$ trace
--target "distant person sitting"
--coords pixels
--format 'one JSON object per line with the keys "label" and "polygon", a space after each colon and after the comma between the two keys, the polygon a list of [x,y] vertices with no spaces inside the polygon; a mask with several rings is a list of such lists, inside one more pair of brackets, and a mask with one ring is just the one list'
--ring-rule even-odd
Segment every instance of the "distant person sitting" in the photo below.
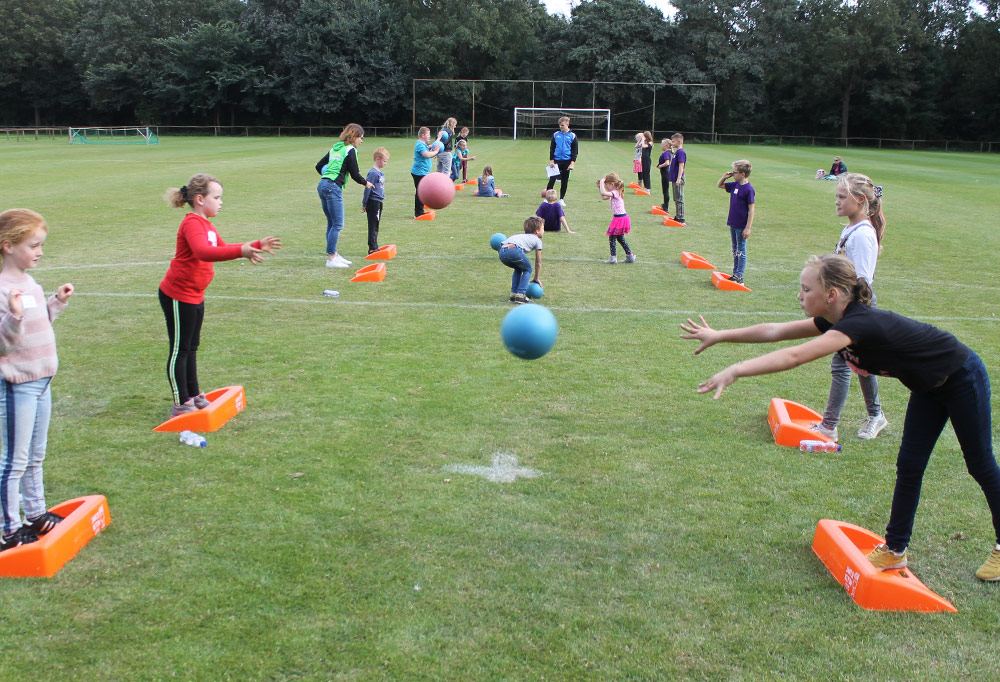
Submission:
{"label": "distant person sitting", "polygon": [[825,175],[822,174],[822,170],[817,171],[816,178],[826,180],[836,180],[838,176],[847,172],[847,169],[840,156],[835,156],[830,171]]}

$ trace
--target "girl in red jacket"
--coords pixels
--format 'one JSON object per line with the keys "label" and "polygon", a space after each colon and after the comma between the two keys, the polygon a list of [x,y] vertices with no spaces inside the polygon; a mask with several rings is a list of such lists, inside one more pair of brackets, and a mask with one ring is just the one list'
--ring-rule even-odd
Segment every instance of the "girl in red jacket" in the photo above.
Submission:
{"label": "girl in red jacket", "polygon": [[167,372],[173,395],[172,417],[206,407],[209,403],[198,384],[196,357],[204,313],[204,291],[213,279],[213,262],[246,258],[255,264],[263,262],[261,253],[273,253],[282,246],[279,238],[269,237],[245,244],[225,244],[210,220],[221,211],[223,187],[212,175],[199,174],[192,177],[186,186],[167,190],[165,198],[172,207],[190,205],[191,210],[181,222],[177,236],[176,253],[159,288],[159,299],[165,315],[170,349]]}

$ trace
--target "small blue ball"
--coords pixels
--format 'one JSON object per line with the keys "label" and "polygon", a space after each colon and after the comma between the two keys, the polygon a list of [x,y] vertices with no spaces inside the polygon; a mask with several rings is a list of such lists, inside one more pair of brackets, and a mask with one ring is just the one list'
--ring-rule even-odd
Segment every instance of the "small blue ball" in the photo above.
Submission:
{"label": "small blue ball", "polygon": [[558,328],[556,318],[546,307],[536,304],[525,304],[517,307],[508,312],[501,324],[501,337],[506,348],[514,355],[523,359],[536,359],[545,355],[553,346],[557,338]]}
{"label": "small blue ball", "polygon": [[543,297],[543,288],[539,283],[535,282],[530,282],[526,289],[526,294],[529,298],[534,299],[539,299]]}
{"label": "small blue ball", "polygon": [[495,251],[499,251],[501,245],[507,238],[504,234],[500,233],[496,233],[491,236],[490,241],[490,245]]}

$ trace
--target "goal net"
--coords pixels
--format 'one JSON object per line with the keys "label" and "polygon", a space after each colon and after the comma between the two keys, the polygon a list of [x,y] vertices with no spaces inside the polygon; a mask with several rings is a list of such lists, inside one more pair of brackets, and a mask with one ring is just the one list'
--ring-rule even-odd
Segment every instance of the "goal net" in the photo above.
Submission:
{"label": "goal net", "polygon": [[611,140],[611,109],[606,109],[514,107],[514,118],[513,139],[517,141],[519,134],[523,137],[533,137],[537,128],[547,131],[558,127],[558,120],[564,116],[571,118],[570,126],[577,132],[594,131],[604,136],[607,142]]}
{"label": "goal net", "polygon": [[85,128],[69,128],[69,136],[70,144],[78,143],[89,144],[139,144],[143,145],[158,144],[158,136],[148,127],[87,127]]}

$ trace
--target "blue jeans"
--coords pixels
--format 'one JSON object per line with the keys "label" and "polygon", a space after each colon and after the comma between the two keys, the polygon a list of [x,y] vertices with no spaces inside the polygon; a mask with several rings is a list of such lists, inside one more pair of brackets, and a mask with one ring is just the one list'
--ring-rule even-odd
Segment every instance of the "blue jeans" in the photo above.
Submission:
{"label": "blue jeans", "polygon": [[511,293],[524,295],[530,281],[532,269],[531,262],[527,255],[520,247],[511,245],[503,245],[499,251],[499,259],[505,265],[513,269],[512,278]]}
{"label": "blue jeans", "polygon": [[[837,427],[849,392],[851,376],[854,373],[838,353],[832,355],[831,368],[832,381],[826,409],[824,413],[822,423],[824,427],[831,430]],[[858,374],[858,381],[865,403],[868,416],[874,418],[879,416],[882,411],[879,399],[877,377],[873,373],[866,376]],[[870,307],[877,307],[877,300],[873,292]]]}
{"label": "blue jeans", "polygon": [[18,384],[10,383],[0,378],[0,504],[4,512],[2,535],[9,535],[21,527],[20,508],[23,504],[25,517],[36,518],[46,511],[43,482],[42,465],[46,453],[47,435],[51,414],[51,376],[43,379]]}
{"label": "blue jeans", "polygon": [[909,544],[923,476],[932,450],[946,423],[950,419],[965,460],[967,469],[983,490],[990,510],[998,542],[1000,542],[1000,471],[992,450],[991,409],[990,405],[991,389],[986,369],[978,355],[971,351],[967,361],[940,386],[922,394],[910,394],[897,461],[897,474],[889,522],[886,531],[886,544],[894,551],[901,551]]}
{"label": "blue jeans", "polygon": [[738,279],[742,279],[746,265],[746,239],[742,238],[744,228],[737,228],[730,226],[732,254],[734,259],[733,276]]}
{"label": "blue jeans", "polygon": [[337,253],[337,247],[339,235],[343,228],[344,222],[343,188],[332,181],[324,178],[319,183],[317,188],[327,221],[326,237],[327,245],[327,254],[332,256]]}

